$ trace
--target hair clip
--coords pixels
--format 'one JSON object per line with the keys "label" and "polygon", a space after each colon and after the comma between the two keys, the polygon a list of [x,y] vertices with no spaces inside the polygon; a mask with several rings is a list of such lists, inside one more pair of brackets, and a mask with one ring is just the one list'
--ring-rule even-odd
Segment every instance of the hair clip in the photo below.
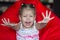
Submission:
{"label": "hair clip", "polygon": [[22,7],[24,5],[22,2]]}

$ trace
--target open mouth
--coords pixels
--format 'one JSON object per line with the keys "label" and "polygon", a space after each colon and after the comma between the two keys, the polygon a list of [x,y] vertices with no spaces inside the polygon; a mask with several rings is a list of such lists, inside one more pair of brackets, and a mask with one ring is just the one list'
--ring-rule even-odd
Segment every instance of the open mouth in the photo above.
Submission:
{"label": "open mouth", "polygon": [[28,27],[31,23],[32,22],[25,22]]}

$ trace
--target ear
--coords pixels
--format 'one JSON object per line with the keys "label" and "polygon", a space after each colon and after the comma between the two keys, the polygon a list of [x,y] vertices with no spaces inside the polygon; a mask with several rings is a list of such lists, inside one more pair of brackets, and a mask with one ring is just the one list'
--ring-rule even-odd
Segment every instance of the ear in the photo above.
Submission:
{"label": "ear", "polygon": [[19,14],[19,19],[21,22],[21,16]]}
{"label": "ear", "polygon": [[36,14],[34,17],[34,20],[36,20]]}

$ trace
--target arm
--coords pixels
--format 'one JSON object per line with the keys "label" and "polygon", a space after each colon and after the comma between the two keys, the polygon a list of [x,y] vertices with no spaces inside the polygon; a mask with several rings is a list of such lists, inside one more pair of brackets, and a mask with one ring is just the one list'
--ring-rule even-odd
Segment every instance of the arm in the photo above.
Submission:
{"label": "arm", "polygon": [[14,26],[11,27],[11,28],[17,31],[20,29],[20,26],[18,25]]}
{"label": "arm", "polygon": [[45,23],[36,23],[36,28],[39,30],[44,28],[47,24]]}

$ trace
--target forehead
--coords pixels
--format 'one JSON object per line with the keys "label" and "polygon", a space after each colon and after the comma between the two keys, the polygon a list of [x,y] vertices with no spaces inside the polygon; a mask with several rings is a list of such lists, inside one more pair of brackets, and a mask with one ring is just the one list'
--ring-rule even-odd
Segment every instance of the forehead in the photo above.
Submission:
{"label": "forehead", "polygon": [[35,13],[34,9],[30,9],[24,8],[22,12],[22,14],[35,14]]}

